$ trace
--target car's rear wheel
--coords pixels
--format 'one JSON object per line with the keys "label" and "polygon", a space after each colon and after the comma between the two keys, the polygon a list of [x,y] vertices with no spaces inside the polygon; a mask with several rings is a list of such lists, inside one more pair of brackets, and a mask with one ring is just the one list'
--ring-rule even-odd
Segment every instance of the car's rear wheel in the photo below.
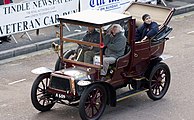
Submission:
{"label": "car's rear wheel", "polygon": [[83,120],[96,120],[100,118],[100,117],[103,113],[105,109],[107,100],[107,94],[106,90],[103,85],[98,84],[94,84],[85,89],[82,95],[81,95],[79,107],[79,111],[80,115]]}
{"label": "car's rear wheel", "polygon": [[164,63],[159,63],[155,65],[152,70],[149,76],[149,82],[148,86],[149,90],[147,93],[150,99],[157,100],[161,99],[166,93],[169,87],[170,83],[170,71],[168,66]]}
{"label": "car's rear wheel", "polygon": [[31,93],[31,100],[34,107],[38,110],[43,112],[46,111],[50,110],[54,105],[55,103],[54,101],[55,95],[48,92],[47,89],[49,84],[50,78],[50,73],[47,73],[39,75],[35,81],[34,82],[32,86]]}

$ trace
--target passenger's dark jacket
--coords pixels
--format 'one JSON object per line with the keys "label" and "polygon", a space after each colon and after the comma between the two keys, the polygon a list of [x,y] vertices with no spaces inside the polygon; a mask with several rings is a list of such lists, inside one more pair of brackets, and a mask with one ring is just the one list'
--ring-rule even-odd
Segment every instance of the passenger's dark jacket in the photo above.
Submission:
{"label": "passenger's dark jacket", "polygon": [[4,0],[0,0],[0,5],[4,5]]}
{"label": "passenger's dark jacket", "polygon": [[135,41],[140,41],[141,40],[146,36],[149,38],[154,37],[152,36],[156,35],[159,30],[158,25],[156,22],[151,22],[151,24],[148,24],[144,23],[140,26],[137,28],[135,37]]}
{"label": "passenger's dark jacket", "polygon": [[120,32],[118,33],[114,36],[110,34],[107,34],[104,38],[104,42],[105,46],[107,46],[106,50],[105,51],[105,56],[110,57],[118,58],[119,57],[123,55],[124,55],[125,48],[126,44],[126,37],[122,34],[124,33]]}
{"label": "passenger's dark jacket", "polygon": [[[100,36],[99,31],[98,33],[95,29],[92,33],[87,32],[85,36],[83,37],[83,41],[89,42],[98,43],[99,45],[100,41]],[[94,47],[92,50],[92,51],[97,52],[99,52],[99,48]]]}

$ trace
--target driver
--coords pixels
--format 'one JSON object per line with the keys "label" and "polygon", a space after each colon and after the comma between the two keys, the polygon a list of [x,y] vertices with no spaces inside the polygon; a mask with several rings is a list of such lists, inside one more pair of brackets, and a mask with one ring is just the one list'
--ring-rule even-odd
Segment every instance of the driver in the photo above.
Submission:
{"label": "driver", "polygon": [[107,72],[109,65],[115,63],[116,59],[121,56],[124,55],[125,48],[126,44],[126,40],[127,41],[125,36],[124,35],[121,30],[122,30],[122,27],[118,24],[114,24],[111,29],[109,33],[104,37],[104,43],[106,48],[105,50],[105,54],[103,58],[103,67],[101,71],[101,75],[104,76],[108,73]]}
{"label": "driver", "polygon": [[[83,47],[82,50],[82,51],[78,59],[78,61],[84,62],[88,63],[93,64],[93,58],[95,55],[95,53],[99,52],[99,48],[98,48],[91,46],[92,47],[86,46],[81,46]],[[88,27],[87,30],[86,34],[83,38],[83,41],[97,43],[99,44],[100,38],[100,36],[99,31],[98,33],[94,27]]]}

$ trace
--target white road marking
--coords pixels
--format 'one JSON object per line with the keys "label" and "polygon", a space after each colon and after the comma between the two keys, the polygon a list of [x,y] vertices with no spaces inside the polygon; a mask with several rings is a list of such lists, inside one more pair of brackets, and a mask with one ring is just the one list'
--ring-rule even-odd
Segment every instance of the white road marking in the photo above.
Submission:
{"label": "white road marking", "polygon": [[5,104],[2,104],[0,107],[7,107],[9,105]]}
{"label": "white road marking", "polygon": [[175,38],[175,36],[174,36],[170,37],[168,38],[171,39]]}
{"label": "white road marking", "polygon": [[164,55],[159,56],[164,60],[169,59],[173,57],[174,56],[168,55],[162,54]]}
{"label": "white road marking", "polygon": [[20,82],[26,81],[26,79],[20,79],[22,80],[13,81],[15,82],[8,83],[8,85],[12,85]]}
{"label": "white road marking", "polygon": [[189,34],[194,33],[194,31],[191,31],[189,32],[186,33]]}
{"label": "white road marking", "polygon": [[15,66],[23,64],[20,62],[21,63],[14,64],[10,64],[10,66]]}

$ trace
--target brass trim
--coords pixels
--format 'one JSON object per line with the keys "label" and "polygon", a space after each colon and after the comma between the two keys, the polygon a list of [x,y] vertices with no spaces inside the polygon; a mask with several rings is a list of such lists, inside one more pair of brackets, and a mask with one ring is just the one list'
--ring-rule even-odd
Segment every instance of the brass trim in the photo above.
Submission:
{"label": "brass trim", "polygon": [[117,99],[117,102],[119,102],[130,97],[140,94],[149,90],[150,89],[146,89],[139,92],[135,93],[134,93],[124,97]]}

